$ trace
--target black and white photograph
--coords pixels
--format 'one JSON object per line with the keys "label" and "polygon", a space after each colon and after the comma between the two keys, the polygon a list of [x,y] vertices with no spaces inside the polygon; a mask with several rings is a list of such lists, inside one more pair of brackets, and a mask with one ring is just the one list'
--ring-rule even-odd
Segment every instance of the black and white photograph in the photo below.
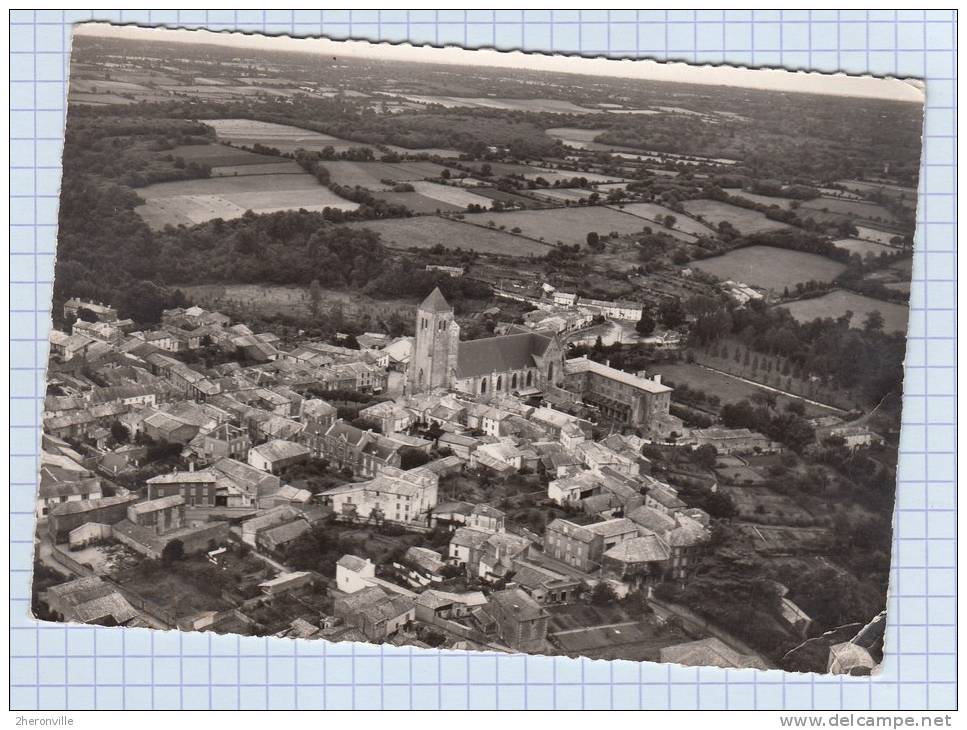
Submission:
{"label": "black and white photograph", "polygon": [[729,668],[870,676],[891,650],[886,631],[903,386],[923,127],[924,83],[908,79],[88,23],[73,27],[36,516],[31,611],[43,621],[448,650],[515,653]]}

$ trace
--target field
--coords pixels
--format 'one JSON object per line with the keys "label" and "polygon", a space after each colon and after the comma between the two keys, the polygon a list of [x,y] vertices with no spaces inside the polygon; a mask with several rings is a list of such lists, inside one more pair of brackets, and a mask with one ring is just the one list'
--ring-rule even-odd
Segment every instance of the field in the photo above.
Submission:
{"label": "field", "polygon": [[677,219],[672,229],[664,229],[663,223],[660,224],[664,230],[688,234],[693,238],[697,236],[707,236],[713,233],[706,225],[687,217],[677,214],[673,211],[660,205],[652,203],[626,203],[619,208],[624,212],[657,224],[660,217],[672,215]]}
{"label": "field", "polygon": [[[423,216],[403,219],[389,219],[351,223],[350,227],[363,227],[380,233],[384,244],[398,249],[419,248],[431,248],[439,244],[451,249],[475,250],[479,252],[521,257],[545,255],[550,250],[548,246],[498,230],[433,216]],[[499,214],[486,214],[495,219]]]}
{"label": "field", "polygon": [[808,215],[808,211],[821,211],[850,217],[856,219],[878,222],[890,226],[896,225],[897,221],[891,212],[882,206],[871,202],[821,197],[815,199],[801,202],[802,215]]}
{"label": "field", "polygon": [[533,196],[552,201],[563,202],[567,201],[576,202],[587,199],[594,191],[586,188],[549,188],[532,191]]}
{"label": "field", "polygon": [[868,314],[873,311],[879,311],[884,319],[884,331],[889,332],[895,331],[906,332],[909,311],[907,306],[900,304],[880,301],[872,298],[841,290],[838,290],[817,298],[802,300],[783,305],[799,322],[807,322],[817,318],[837,318],[848,310],[853,312],[851,327],[861,328]]}
{"label": "field", "polygon": [[226,167],[275,164],[290,162],[271,155],[263,155],[232,147],[225,144],[201,144],[199,145],[183,145],[177,146],[170,150],[164,150],[161,154],[170,155],[183,158],[187,162],[194,162],[208,166],[212,168]]}
{"label": "field", "polygon": [[510,163],[496,163],[468,162],[465,165],[474,170],[479,171],[484,164],[489,164],[493,176],[517,176],[527,180],[533,180],[544,179],[550,186],[556,181],[568,181],[574,178],[585,178],[589,184],[601,183],[626,182],[623,178],[596,173],[562,169],[557,169]]}
{"label": "field", "polygon": [[539,211],[519,211],[504,213],[467,215],[466,221],[485,225],[491,221],[509,231],[519,227],[522,235],[554,244],[560,242],[571,245],[585,246],[587,234],[594,231],[603,237],[615,230],[621,235],[640,233],[647,224],[640,219],[603,206],[559,208]]}
{"label": "field", "polygon": [[607,130],[601,129],[588,129],[563,127],[561,128],[551,128],[544,131],[547,135],[560,140],[567,146],[577,149],[589,149],[595,138]]}
{"label": "field", "polygon": [[568,101],[544,98],[524,99],[516,99],[481,97],[468,97],[402,94],[402,97],[410,101],[421,104],[436,104],[449,108],[458,108],[462,107],[500,109],[514,111],[554,113],[596,113],[597,110],[589,109],[576,105]]}
{"label": "field", "polygon": [[325,161],[323,166],[328,170],[331,180],[340,185],[353,187],[360,186],[375,192],[379,191],[392,190],[393,183],[419,181],[430,179],[439,179],[442,170],[447,168],[428,162],[405,162],[395,163],[339,161]]}
{"label": "field", "polygon": [[239,145],[251,146],[258,143],[285,152],[294,152],[298,147],[311,151],[320,151],[327,147],[332,147],[338,152],[367,145],[337,138],[333,136],[286,125],[243,119],[209,119],[200,121],[215,129],[218,138]]}
{"label": "field", "polygon": [[855,225],[858,232],[857,237],[863,239],[889,245],[891,241],[897,234],[861,225]]}
{"label": "field", "polygon": [[742,234],[751,234],[766,231],[779,230],[789,228],[786,224],[768,219],[764,214],[758,211],[750,210],[713,200],[702,199],[684,201],[683,206],[688,213],[700,217],[716,226],[722,221],[726,221]]}
{"label": "field", "polygon": [[229,219],[240,218],[248,209],[258,214],[303,208],[312,211],[321,211],[327,207],[354,210],[358,204],[342,199],[320,184],[311,175],[303,174],[277,174],[232,176],[161,183],[139,189],[139,194],[147,202],[135,209],[152,228],[160,229],[167,225],[196,225],[216,218]]}
{"label": "field", "polygon": [[749,399],[753,396],[772,393],[777,395],[777,405],[781,410],[788,402],[799,402],[804,404],[807,416],[828,415],[836,410],[812,404],[795,397],[777,394],[774,390],[765,388],[695,364],[678,363],[656,366],[655,370],[662,375],[664,381],[669,381],[677,385],[687,384],[692,389],[702,390],[708,395],[715,395],[719,397],[722,404]]}
{"label": "field", "polygon": [[254,175],[266,175],[287,174],[304,175],[305,171],[294,161],[284,161],[282,162],[269,162],[261,164],[219,165],[211,168],[210,177],[230,177]]}
{"label": "field", "polygon": [[711,274],[723,280],[731,279],[765,289],[781,292],[785,287],[794,288],[797,283],[811,281],[831,281],[845,270],[845,265],[818,255],[764,246],[753,246],[734,250],[723,255],[692,262],[693,267]]}
{"label": "field", "polygon": [[895,250],[890,247],[871,241],[853,238],[833,240],[833,244],[838,247],[860,255],[863,258],[869,253],[876,255],[883,253],[893,253]]}
{"label": "field", "polygon": [[747,192],[740,188],[725,188],[724,191],[732,196],[741,198],[769,207],[774,205],[783,209],[789,209],[793,201],[789,198],[769,196]]}

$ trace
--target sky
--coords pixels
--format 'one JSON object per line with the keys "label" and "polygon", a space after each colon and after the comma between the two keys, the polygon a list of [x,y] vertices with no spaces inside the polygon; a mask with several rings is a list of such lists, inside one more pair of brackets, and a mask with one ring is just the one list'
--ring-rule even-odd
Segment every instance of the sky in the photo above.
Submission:
{"label": "sky", "polygon": [[669,82],[692,83],[781,91],[890,99],[923,103],[923,81],[773,69],[753,69],[723,66],[700,66],[681,63],[663,63],[645,59],[621,60],[486,50],[469,50],[453,47],[440,48],[359,41],[337,41],[321,38],[296,38],[253,34],[120,26],[103,23],[87,23],[74,27],[77,34],[219,45],[247,49],[298,51],[340,57],[367,58],[392,61],[491,66],[501,68],[519,68]]}

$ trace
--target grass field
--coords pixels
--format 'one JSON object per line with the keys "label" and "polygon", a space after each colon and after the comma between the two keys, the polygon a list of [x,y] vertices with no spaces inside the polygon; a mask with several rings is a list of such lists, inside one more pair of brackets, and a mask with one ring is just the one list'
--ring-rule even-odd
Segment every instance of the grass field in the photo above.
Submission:
{"label": "grass field", "polygon": [[888,244],[897,234],[862,225],[856,225],[857,233],[858,238],[884,244]]}
{"label": "grass field", "polygon": [[[339,185],[364,187],[372,191],[392,190],[393,182],[403,182],[422,181],[428,179],[439,179],[444,167],[432,163],[414,161],[395,163],[341,161],[327,161],[323,164],[329,172],[331,180]],[[384,180],[392,181],[387,184]]]}
{"label": "grass field", "polygon": [[692,262],[693,267],[714,275],[722,280],[731,279],[769,290],[782,291],[785,287],[794,288],[796,283],[811,281],[831,281],[845,270],[845,265],[818,255],[764,246],[754,246],[734,250],[723,255]]}
{"label": "grass field", "polygon": [[465,220],[483,225],[491,221],[509,231],[518,227],[523,235],[537,239],[543,238],[546,243],[555,245],[558,241],[570,245],[585,245],[587,234],[594,231],[603,237],[614,230],[623,235],[640,233],[646,225],[645,221],[604,206],[559,208],[548,210],[520,211],[504,213],[489,213],[468,215]]}
{"label": "grass field", "polygon": [[530,112],[557,113],[594,113],[598,110],[585,108],[568,101],[544,98],[524,99],[515,99],[484,97],[468,97],[402,94],[403,98],[416,103],[425,104],[436,104],[449,108],[486,108]]}
{"label": "grass field", "polygon": [[596,173],[564,169],[554,169],[535,166],[509,163],[495,163],[467,162],[467,166],[475,171],[480,170],[484,164],[490,164],[492,177],[505,176],[518,176],[528,180],[537,180],[541,178],[551,185],[556,181],[570,180],[574,178],[585,178],[590,183],[627,182],[624,178]]}
{"label": "grass field", "polygon": [[263,164],[247,164],[216,166],[211,168],[211,177],[229,177],[259,175],[292,174],[304,175],[305,171],[296,163],[292,161],[285,161],[281,162],[271,162]]}
{"label": "grass field", "polygon": [[686,384],[693,389],[703,390],[707,395],[715,395],[719,397],[722,404],[749,399],[753,396],[771,393],[777,395],[777,405],[781,410],[788,402],[799,402],[804,404],[808,416],[828,415],[834,411],[817,405],[813,405],[795,397],[777,394],[773,391],[704,367],[697,364],[678,363],[656,366],[655,371],[662,375],[663,380],[679,385]]}
{"label": "grass field", "polygon": [[716,226],[722,221],[726,221],[742,234],[751,234],[766,231],[779,230],[789,228],[786,224],[768,219],[764,214],[758,211],[750,210],[713,200],[703,199],[683,201],[683,206],[688,213],[699,216]]}
{"label": "grass field", "polygon": [[354,210],[358,204],[342,199],[320,184],[310,175],[303,173],[232,176],[161,183],[139,189],[139,194],[147,202],[135,209],[152,228],[159,229],[167,225],[193,225],[217,218],[228,220],[241,217],[248,209],[258,214],[303,208],[312,211],[321,211],[327,207]]}
{"label": "grass field", "polygon": [[187,162],[194,162],[212,167],[246,166],[255,165],[278,164],[285,162],[278,157],[270,155],[263,155],[236,148],[223,144],[202,144],[200,145],[183,145],[177,146],[170,150],[166,150],[161,153],[183,158]]}
{"label": "grass field", "polygon": [[[286,125],[243,119],[210,119],[201,121],[214,128],[219,139],[230,141],[235,144],[251,146],[257,143],[276,148],[283,152],[292,152],[299,148],[314,151],[320,151],[326,147],[333,147],[337,152],[366,145],[337,138],[333,136]],[[205,87],[206,92],[223,91],[222,87]]]}
{"label": "grass field", "polygon": [[561,141],[567,146],[577,149],[589,149],[589,143],[593,143],[595,138],[607,130],[601,129],[589,129],[563,127],[559,128],[552,128],[545,130],[545,134]]}
{"label": "grass field", "polygon": [[799,322],[807,322],[817,318],[836,318],[848,311],[854,312],[850,326],[861,329],[868,314],[873,311],[879,311],[884,320],[884,330],[888,332],[906,332],[909,311],[908,307],[902,304],[881,301],[847,291],[838,290],[817,298],[796,301],[783,305]]}
{"label": "grass field", "polygon": [[865,257],[869,253],[876,255],[883,253],[893,253],[895,249],[872,241],[853,238],[833,240],[833,244],[838,247],[860,255],[861,257]]}
{"label": "grass field", "polygon": [[881,222],[886,225],[896,225],[897,221],[891,212],[884,207],[875,203],[864,201],[849,200],[837,198],[822,197],[811,200],[802,201],[803,216],[809,214],[805,211],[821,211],[848,216],[853,218]]}
{"label": "grass field", "polygon": [[[713,235],[713,231],[705,225],[662,206],[654,203],[641,202],[624,204],[619,208],[624,212],[660,225],[666,232],[682,232],[692,237]],[[671,214],[677,219],[672,229],[665,229],[663,222],[659,223],[659,219]]]}
{"label": "grass field", "polygon": [[[430,248],[440,244],[451,249],[475,250],[479,252],[521,257],[545,255],[550,250],[548,246],[498,230],[433,216],[421,216],[412,218],[358,222],[350,224],[351,227],[364,227],[380,233],[383,243],[391,247],[400,249],[417,248]],[[484,214],[489,217],[483,220],[495,219],[502,214]]]}
{"label": "grass field", "polygon": [[773,205],[783,209],[789,209],[793,201],[789,198],[769,196],[748,192],[740,188],[725,188],[724,191],[732,196],[741,198],[769,207]]}

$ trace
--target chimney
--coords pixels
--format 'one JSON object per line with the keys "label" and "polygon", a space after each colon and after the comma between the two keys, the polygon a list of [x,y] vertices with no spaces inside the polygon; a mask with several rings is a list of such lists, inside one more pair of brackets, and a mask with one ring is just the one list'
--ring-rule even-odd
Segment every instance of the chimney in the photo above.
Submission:
{"label": "chimney", "polygon": [[660,385],[662,382],[662,377],[660,373],[658,373],[652,378],[655,383]]}
{"label": "chimney", "polygon": [[195,470],[195,460],[190,458],[189,463],[189,473],[193,473]]}

